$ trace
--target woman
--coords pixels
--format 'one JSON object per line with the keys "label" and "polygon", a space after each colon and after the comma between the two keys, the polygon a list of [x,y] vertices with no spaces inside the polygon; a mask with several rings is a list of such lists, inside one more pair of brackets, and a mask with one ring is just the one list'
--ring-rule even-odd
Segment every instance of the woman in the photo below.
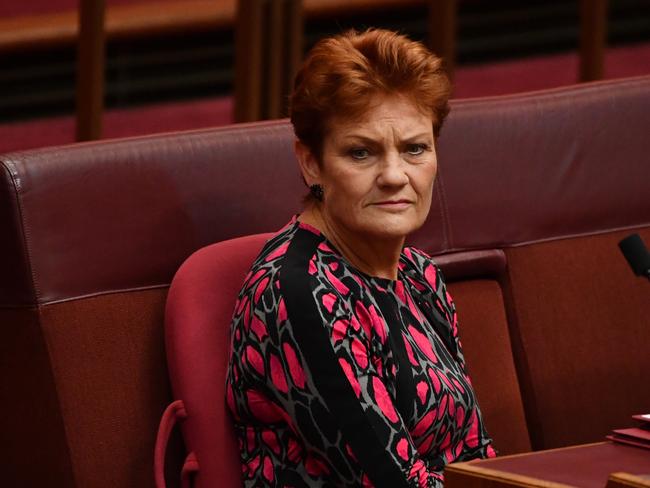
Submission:
{"label": "woman", "polygon": [[406,236],[423,224],[429,211],[437,166],[435,140],[448,110],[449,82],[440,67],[440,61],[420,44],[389,31],[371,30],[361,33],[351,32],[319,42],[311,51],[296,78],[291,101],[291,119],[297,138],[295,150],[302,175],[310,191],[304,211],[266,244],[245,281],[234,312],[227,393],[241,449],[245,486],[352,486],[421,487],[442,486],[442,469],[450,462],[494,455],[466,372],[459,341],[455,310],[438,269],[424,252],[404,246]]}

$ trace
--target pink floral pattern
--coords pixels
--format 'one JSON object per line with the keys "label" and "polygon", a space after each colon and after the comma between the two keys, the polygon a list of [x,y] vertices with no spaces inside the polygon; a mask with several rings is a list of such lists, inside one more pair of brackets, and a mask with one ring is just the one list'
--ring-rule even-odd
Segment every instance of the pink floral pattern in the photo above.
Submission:
{"label": "pink floral pattern", "polygon": [[[360,407],[357,421],[369,424],[375,436],[355,445],[380,444],[385,460],[403,475],[403,487],[442,487],[442,470],[448,462],[494,456],[465,366],[458,334],[456,312],[438,268],[426,254],[414,248],[406,248],[401,256],[398,280],[392,281],[367,276],[352,267],[316,230],[294,220],[267,243],[246,278],[234,311],[226,396],[239,439],[245,487],[273,486],[302,487],[327,486],[377,486],[381,482],[375,466],[363,464],[364,457],[354,452],[355,439],[331,410],[338,398],[313,380],[314,358],[305,357],[304,344],[298,338],[280,285],[284,261],[291,242],[300,233],[309,233],[319,243],[311,248],[304,267],[314,302],[330,341],[318,345],[335,355],[340,378],[345,378]],[[395,331],[400,331],[403,341],[403,361],[395,351]],[[382,300],[394,304],[395,315],[388,314]],[[408,372],[407,382],[399,375],[400,367]]]}

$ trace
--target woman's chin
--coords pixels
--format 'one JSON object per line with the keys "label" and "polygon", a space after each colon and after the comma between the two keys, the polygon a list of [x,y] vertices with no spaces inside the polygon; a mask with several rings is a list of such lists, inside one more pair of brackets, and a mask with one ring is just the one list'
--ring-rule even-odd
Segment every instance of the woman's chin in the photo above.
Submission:
{"label": "woman's chin", "polygon": [[362,233],[366,235],[367,239],[394,240],[403,240],[411,233],[418,229],[422,225],[419,222],[407,221],[396,219],[386,219],[380,222],[373,222],[373,225],[365,225]]}

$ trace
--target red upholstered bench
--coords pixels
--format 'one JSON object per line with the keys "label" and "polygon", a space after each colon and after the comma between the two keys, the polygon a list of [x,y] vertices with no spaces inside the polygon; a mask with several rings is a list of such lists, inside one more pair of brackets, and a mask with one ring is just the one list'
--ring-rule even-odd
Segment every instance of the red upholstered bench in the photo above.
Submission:
{"label": "red upholstered bench", "polygon": [[[0,225],[4,232],[0,245],[0,384],[3,485],[99,487],[153,486],[153,449],[157,424],[165,406],[175,399],[169,384],[163,341],[163,314],[167,289],[175,271],[192,252],[209,244],[244,235],[275,231],[298,209],[304,189],[293,158],[291,127],[284,121],[10,153],[1,156]],[[625,425],[628,415],[650,403],[650,390],[637,388],[649,366],[650,348],[647,339],[648,284],[632,276],[615,245],[620,236],[637,229],[650,241],[650,194],[647,190],[650,113],[650,76],[534,93],[455,102],[438,145],[439,172],[430,219],[411,242],[438,257],[457,297],[463,345],[486,420],[502,453],[515,451],[598,440],[611,428]],[[500,256],[500,267],[485,266],[476,255],[456,254],[479,251]]]}
{"label": "red upholstered bench", "polygon": [[650,137],[650,77],[625,80],[461,103],[454,107],[454,117],[443,130],[441,149],[441,172],[438,185],[444,189],[448,247],[461,249],[495,247],[504,249],[508,264],[502,284],[516,365],[533,449],[550,448],[601,440],[612,428],[628,425],[630,414],[646,411],[650,405],[650,389],[644,387],[650,367],[650,342],[648,334],[650,299],[648,284],[633,276],[616,243],[631,232],[639,232],[650,244]]}
{"label": "red upholstered bench", "polygon": [[1,155],[0,222],[4,237],[0,241],[0,389],[3,472],[0,476],[2,486],[118,487],[153,486],[153,449],[159,417],[171,399],[163,340],[164,305],[170,280],[185,258],[203,246],[240,235],[279,229],[299,207],[303,187],[293,162],[291,129],[283,122],[60,147]]}

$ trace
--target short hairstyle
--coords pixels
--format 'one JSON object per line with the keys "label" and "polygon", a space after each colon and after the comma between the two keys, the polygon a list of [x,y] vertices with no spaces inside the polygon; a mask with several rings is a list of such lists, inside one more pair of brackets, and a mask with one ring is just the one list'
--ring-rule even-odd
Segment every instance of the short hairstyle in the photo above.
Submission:
{"label": "short hairstyle", "polygon": [[442,67],[442,60],[421,44],[395,32],[381,29],[370,29],[360,33],[352,29],[342,34],[320,40],[311,50],[296,75],[290,101],[290,117],[296,136],[320,160],[322,156],[323,141],[327,132],[328,124],[333,117],[355,118],[363,115],[375,96],[385,94],[399,94],[408,98],[424,113],[432,117],[434,137],[438,137],[442,124],[449,111],[450,82]]}

